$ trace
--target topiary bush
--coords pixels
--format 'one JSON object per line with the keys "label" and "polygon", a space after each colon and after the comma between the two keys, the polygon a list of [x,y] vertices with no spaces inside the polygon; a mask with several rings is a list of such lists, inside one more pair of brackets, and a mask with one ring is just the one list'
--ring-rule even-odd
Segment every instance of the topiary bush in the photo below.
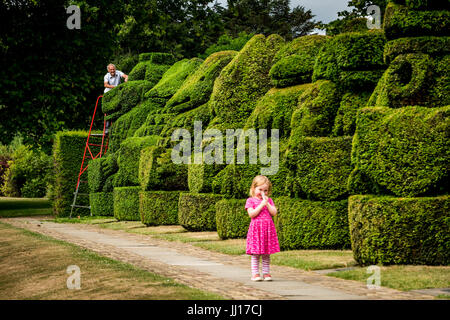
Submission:
{"label": "topiary bush", "polygon": [[113,192],[98,192],[96,193],[90,193],[89,197],[91,209],[92,216],[114,216],[114,201]]}
{"label": "topiary bush", "polygon": [[178,210],[178,223],[184,227],[187,231],[216,231],[216,215],[215,204],[224,197],[220,195],[182,192],[179,197]]}
{"label": "topiary bush", "polygon": [[316,56],[323,45],[330,37],[319,35],[309,35],[296,38],[282,47],[274,57],[273,65],[270,70],[269,74],[272,84],[276,87],[286,87],[298,84],[309,83],[311,82],[314,65]]}
{"label": "topiary bush", "polygon": [[250,39],[242,49],[222,71],[215,81],[214,88],[210,100],[210,105],[214,115],[218,118],[213,123],[217,129],[224,128],[228,129],[237,128],[242,128],[255,106],[257,99],[264,95],[269,89],[271,85],[268,73],[272,65],[274,57],[285,41],[278,35],[271,35],[266,38],[262,35],[256,35]]}
{"label": "topiary bush", "polygon": [[118,168],[116,155],[113,153],[108,153],[100,158],[93,160],[89,161],[88,172],[89,193],[108,192],[112,192],[112,189],[108,189],[109,187],[106,182],[108,178],[117,172]]}
{"label": "topiary bush", "polygon": [[245,238],[247,234],[251,219],[245,209],[246,199],[224,199],[219,201],[215,204],[216,216],[216,220],[217,232],[219,237],[224,240],[234,238]]}
{"label": "topiary bush", "polygon": [[450,104],[450,96],[443,93],[450,91],[449,79],[450,67],[448,63],[450,62],[450,55],[442,57],[431,58],[428,54],[418,53],[400,54],[393,60],[380,80],[369,101],[367,106],[379,106],[395,108],[405,107],[411,105],[418,105],[428,107],[438,107]]}
{"label": "topiary bush", "polygon": [[[71,210],[71,206],[76,188],[77,180],[80,169],[86,143],[88,132],[80,131],[67,131],[56,133],[53,150],[54,166],[54,192],[53,211],[55,215],[62,217],[70,215]],[[74,208],[73,215],[88,215],[90,210],[82,208]],[[77,198],[77,205],[89,205],[89,198],[81,196]],[[79,193],[89,193],[88,183],[80,183]],[[90,142],[95,143],[99,143],[98,139],[91,137]],[[83,182],[88,179],[87,171],[83,176]],[[96,147],[92,147],[93,154],[96,154]]]}
{"label": "topiary bush", "polygon": [[151,82],[153,87],[159,81],[164,73],[175,61],[173,55],[168,53],[163,53],[154,52],[150,53],[143,53],[139,55],[139,61],[130,72],[128,75],[128,81],[145,80]]}
{"label": "topiary bush", "polygon": [[450,148],[449,130],[450,124],[450,106],[438,108],[410,107],[396,109],[377,107],[379,108],[364,108],[359,111],[357,119],[357,127],[353,142],[351,158],[355,168],[374,184],[382,186],[394,195],[411,197],[430,194],[443,193],[448,191]]}
{"label": "topiary bush", "polygon": [[345,135],[350,136],[354,134],[356,127],[356,119],[357,111],[362,108],[366,106],[370,97],[372,92],[368,91],[363,91],[361,92],[347,92],[343,94],[334,122],[334,125],[332,131],[332,136],[343,136]]}
{"label": "topiary bush", "polygon": [[279,212],[275,217],[275,224],[281,250],[306,249],[345,249],[350,247],[350,241],[347,211],[348,200],[334,201],[314,201],[284,197],[280,197],[273,200]]}
{"label": "topiary bush", "polygon": [[352,136],[346,136],[344,137],[304,137],[297,140],[291,140],[287,155],[286,165],[289,171],[288,177],[286,181],[286,187],[289,189],[291,197],[300,197],[312,200],[336,200],[346,198],[348,194],[347,183],[348,178],[352,170],[350,159],[352,144]]}
{"label": "topiary bush", "polygon": [[130,187],[115,187],[113,193],[113,200],[114,216],[117,220],[122,221],[140,221],[139,202],[139,195],[140,187],[132,186]]}
{"label": "topiary bush", "polygon": [[386,40],[383,32],[378,30],[366,32],[353,32],[340,34],[332,38],[324,44],[317,56],[312,77],[313,82],[322,79],[333,81],[341,88],[345,90],[372,90],[375,86],[386,67],[383,60],[383,50]]}
{"label": "topiary bush", "polygon": [[139,199],[137,203],[139,207],[141,222],[147,226],[168,225],[173,225],[178,224],[178,203],[180,195],[180,192],[176,191],[141,191],[139,194]]}
{"label": "topiary bush", "polygon": [[341,93],[335,83],[327,80],[319,80],[312,84],[300,95],[297,106],[292,113],[291,124],[291,139],[297,139],[302,136],[326,136],[330,134],[332,130],[335,118],[339,105],[341,97]]}
{"label": "topiary bush", "polygon": [[446,10],[429,10],[425,11],[421,10],[415,10],[403,5],[393,3],[389,3],[385,10],[383,26],[387,39],[391,40],[396,38],[407,37],[421,36],[425,35],[430,36],[446,36],[450,35],[450,11]]}
{"label": "topiary bush", "polygon": [[447,195],[436,197],[404,198],[398,198],[386,196],[360,195],[354,195],[349,198],[349,220],[352,248],[355,260],[361,265],[378,264],[407,264],[430,265],[450,265],[450,197]]}

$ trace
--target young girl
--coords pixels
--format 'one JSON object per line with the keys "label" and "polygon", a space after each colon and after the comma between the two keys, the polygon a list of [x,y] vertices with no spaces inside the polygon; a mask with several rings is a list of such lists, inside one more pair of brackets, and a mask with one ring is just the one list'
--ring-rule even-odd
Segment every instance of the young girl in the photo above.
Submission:
{"label": "young girl", "polygon": [[[256,281],[260,281],[263,279],[266,281],[272,280],[270,273],[270,255],[280,251],[279,244],[275,227],[272,217],[277,214],[277,210],[272,199],[267,196],[271,194],[272,184],[266,176],[258,175],[253,180],[250,190],[250,196],[246,202],[245,207],[251,219],[247,237],[246,253],[251,255],[251,266],[252,276],[251,280]],[[263,278],[259,276],[259,263],[260,257],[262,260],[262,268]]]}

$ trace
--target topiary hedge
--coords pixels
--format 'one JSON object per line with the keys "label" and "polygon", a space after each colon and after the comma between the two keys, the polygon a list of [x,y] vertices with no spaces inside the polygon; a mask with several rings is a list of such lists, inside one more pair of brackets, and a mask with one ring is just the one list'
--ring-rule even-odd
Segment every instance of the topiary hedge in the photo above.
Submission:
{"label": "topiary hedge", "polygon": [[371,95],[372,91],[361,91],[357,92],[348,92],[343,95],[334,121],[334,125],[332,131],[332,136],[343,136],[345,135],[350,136],[354,134],[356,127],[356,119],[357,111],[362,108],[366,106]]}
{"label": "topiary hedge", "polygon": [[317,56],[312,77],[313,81],[324,79],[333,81],[341,88],[347,90],[370,90],[374,88],[383,71],[386,67],[383,60],[383,50],[386,40],[383,32],[376,30],[367,32],[353,32],[340,34],[332,38],[324,44]]}
{"label": "topiary hedge", "polygon": [[450,36],[450,11],[446,10],[432,10],[424,11],[411,9],[406,6],[393,3],[389,3],[385,10],[383,26],[386,36],[389,40],[403,37],[426,36]]}
{"label": "topiary hedge", "polygon": [[131,187],[115,187],[113,193],[113,198],[114,216],[117,220],[122,221],[122,220],[129,221],[140,221],[139,204],[139,195],[140,187],[133,186]]}
{"label": "topiary hedge", "polygon": [[213,115],[219,118],[214,122],[217,128],[224,128],[228,129],[237,128],[242,128],[248,117],[254,109],[257,99],[264,95],[270,89],[270,85],[269,71],[272,65],[272,61],[274,56],[284,43],[284,41],[279,35],[271,35],[266,38],[264,35],[256,35],[250,39],[242,49],[222,71],[216,79],[210,101],[210,105],[213,111]]}
{"label": "topiary hedge", "polygon": [[251,219],[245,209],[246,199],[224,199],[217,202],[215,206],[216,214],[216,223],[218,235],[221,239],[240,238],[246,238]]}
{"label": "topiary hedge", "polygon": [[450,265],[450,197],[447,195],[436,197],[410,198],[399,198],[384,196],[356,195],[349,198],[349,220],[352,248],[355,260],[361,265],[378,264],[403,264],[436,265]]}
{"label": "topiary hedge", "polygon": [[[415,196],[447,192],[449,178],[450,140],[450,106],[438,108],[410,107],[396,109],[377,107],[379,108],[364,108],[359,111],[357,119],[357,126],[353,142],[351,158],[354,165],[372,184],[380,185],[396,196]],[[352,175],[352,179],[356,177]]]}
{"label": "topiary hedge", "polygon": [[120,149],[116,152],[117,156],[118,171],[114,178],[113,183],[114,187],[129,186],[136,186],[140,185],[138,176],[139,174],[139,165],[141,150],[145,148],[156,144],[159,138],[158,136],[148,136],[144,137],[135,137],[129,138],[122,142]]}
{"label": "topiary hedge", "polygon": [[96,193],[90,193],[89,197],[91,209],[92,216],[114,216],[114,201],[113,192],[98,192]]}
{"label": "topiary hedge", "polygon": [[107,185],[106,180],[111,176],[117,172],[118,168],[116,155],[113,153],[108,153],[100,158],[93,160],[89,161],[88,171],[89,193],[108,192],[112,192],[112,189],[108,189],[113,185]]}
{"label": "topiary hedge", "polygon": [[275,219],[275,223],[280,246],[281,250],[304,249],[345,249],[350,247],[350,241],[347,210],[348,200],[334,201],[314,201],[284,197],[273,199],[278,211]]}
{"label": "topiary hedge", "polygon": [[291,121],[291,139],[297,139],[302,136],[326,136],[331,133],[336,114],[339,107],[341,96],[341,94],[336,84],[327,80],[319,80],[308,87],[299,97],[297,108],[293,110]]}
{"label": "topiary hedge", "polygon": [[216,231],[216,217],[215,204],[224,197],[220,195],[182,192],[179,197],[178,210],[178,223],[189,231]]}
{"label": "topiary hedge", "polygon": [[296,109],[299,97],[313,85],[311,84],[303,84],[284,88],[272,88],[262,97],[257,102],[255,108],[248,118],[244,126],[244,129],[253,129],[257,130],[264,129],[268,130],[268,134],[270,134],[270,129],[279,129],[279,138],[289,138],[291,131],[291,121],[293,110]]}
{"label": "topiary hedge", "polygon": [[450,55],[433,58],[426,54],[420,53],[411,53],[397,56],[392,62],[380,80],[371,97],[368,103],[369,106],[384,106],[393,108],[397,108],[412,105],[417,105],[429,107],[438,107],[450,104],[450,96],[442,93],[450,91],[450,68],[449,64],[450,60]]}
{"label": "topiary hedge", "polygon": [[140,102],[144,99],[144,93],[151,89],[154,84],[148,81],[142,80],[138,80],[136,81],[129,81],[122,83],[115,88],[107,92],[103,95],[102,102],[102,112],[107,114],[106,119],[111,120],[118,119],[122,115],[126,113],[136,106]]}
{"label": "topiary hedge", "polygon": [[162,53],[155,52],[151,53],[143,53],[139,55],[139,61],[131,71],[128,75],[128,81],[145,80],[151,82],[154,86],[161,78],[163,74],[175,61],[173,55],[168,53]]}
{"label": "topiary hedge", "polygon": [[319,35],[309,35],[296,38],[281,48],[275,56],[272,68],[270,70],[269,74],[272,84],[276,87],[286,87],[298,84],[306,83],[310,83],[311,81],[316,56],[323,45],[330,37]]}
{"label": "topiary hedge", "polygon": [[142,223],[148,226],[167,225],[173,225],[178,224],[178,203],[180,195],[180,192],[176,191],[141,191],[139,194],[139,199],[137,203],[139,207],[140,217]]}
{"label": "topiary hedge", "polygon": [[[74,194],[86,144],[86,140],[88,136],[88,132],[80,131],[67,131],[56,133],[53,149],[54,167],[54,192],[53,211],[55,215],[64,217],[70,215]],[[74,208],[73,215],[88,215],[90,210],[82,208]],[[77,205],[88,205],[89,199],[84,196],[77,197]],[[88,183],[80,183],[79,193],[89,193]],[[90,137],[90,143],[99,144],[98,138]],[[93,146],[91,151],[95,155],[99,151],[98,148]],[[83,173],[83,181],[88,181],[88,172]],[[84,164],[86,167],[88,159],[86,159]]]}
{"label": "topiary hedge", "polygon": [[138,173],[139,177],[139,184],[144,191],[159,190],[164,190],[168,191],[177,190],[188,190],[188,165],[173,163],[171,153],[173,149],[168,149],[158,146],[152,146],[142,149],[139,161],[139,169]]}
{"label": "topiary hedge", "polygon": [[423,36],[421,37],[410,37],[395,39],[387,42],[384,49],[384,60],[386,64],[390,64],[398,55],[410,53],[425,53],[433,57],[438,56],[446,55],[450,53],[450,37],[442,36]]}
{"label": "topiary hedge", "polygon": [[347,181],[352,169],[350,161],[350,157],[352,145],[352,137],[350,136],[332,138],[324,137],[306,137],[292,141],[287,152],[287,158],[286,165],[289,169],[286,185],[290,192],[291,197],[300,197],[312,200],[333,200],[346,198],[348,193],[347,186]]}

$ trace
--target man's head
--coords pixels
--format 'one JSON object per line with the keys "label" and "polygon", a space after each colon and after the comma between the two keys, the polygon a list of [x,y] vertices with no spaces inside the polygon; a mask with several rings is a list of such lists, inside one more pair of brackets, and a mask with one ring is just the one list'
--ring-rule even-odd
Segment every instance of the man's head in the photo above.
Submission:
{"label": "man's head", "polygon": [[117,67],[113,64],[109,64],[107,67],[107,71],[112,75],[110,76],[115,76],[116,68]]}

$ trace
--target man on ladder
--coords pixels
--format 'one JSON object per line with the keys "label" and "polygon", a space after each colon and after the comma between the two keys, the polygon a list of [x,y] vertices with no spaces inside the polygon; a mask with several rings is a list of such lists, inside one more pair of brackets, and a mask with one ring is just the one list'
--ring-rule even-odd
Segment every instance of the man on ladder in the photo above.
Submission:
{"label": "man on ladder", "polygon": [[[116,66],[114,64],[110,63],[107,67],[107,69],[108,73],[104,76],[104,88],[105,86],[104,93],[105,93],[118,86],[121,82],[121,78],[124,78],[124,82],[128,82],[128,75],[127,75],[121,71],[117,70],[116,71]],[[109,130],[110,123],[109,119],[106,123],[106,127],[107,133]]]}

